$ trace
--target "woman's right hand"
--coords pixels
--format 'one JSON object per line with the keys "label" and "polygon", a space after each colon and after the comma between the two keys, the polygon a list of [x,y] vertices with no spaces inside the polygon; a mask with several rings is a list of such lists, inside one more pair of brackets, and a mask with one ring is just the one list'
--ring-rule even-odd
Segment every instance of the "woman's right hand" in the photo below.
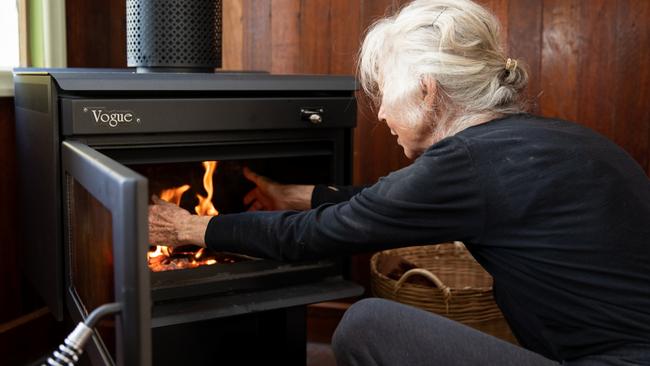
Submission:
{"label": "woman's right hand", "polygon": [[213,216],[202,216],[194,215],[182,208],[174,204],[162,200],[156,196],[152,196],[152,200],[153,204],[149,205],[149,245],[169,246],[173,247],[191,244],[205,247],[206,245],[204,238],[208,224]]}
{"label": "woman's right hand", "polygon": [[243,170],[243,175],[257,186],[246,194],[243,200],[245,205],[249,206],[248,211],[254,211],[283,210],[307,210],[311,208],[311,199],[314,188],[314,185],[287,185],[278,183],[266,177],[257,174],[246,167]]}

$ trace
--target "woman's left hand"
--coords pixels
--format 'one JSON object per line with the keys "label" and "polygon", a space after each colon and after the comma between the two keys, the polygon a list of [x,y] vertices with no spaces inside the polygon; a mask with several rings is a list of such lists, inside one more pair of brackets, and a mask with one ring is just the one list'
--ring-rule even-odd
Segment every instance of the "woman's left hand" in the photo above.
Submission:
{"label": "woman's left hand", "polygon": [[249,207],[248,211],[287,210],[307,210],[311,208],[311,197],[314,190],[314,185],[281,184],[272,180],[267,177],[259,175],[245,167],[243,173],[245,177],[257,186],[246,194],[243,199],[243,203]]}

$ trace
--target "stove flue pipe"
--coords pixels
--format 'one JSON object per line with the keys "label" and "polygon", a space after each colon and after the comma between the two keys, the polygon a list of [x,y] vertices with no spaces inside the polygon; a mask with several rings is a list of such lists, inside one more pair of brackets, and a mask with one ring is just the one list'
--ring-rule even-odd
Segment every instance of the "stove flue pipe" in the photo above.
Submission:
{"label": "stove flue pipe", "polygon": [[127,23],[127,63],[129,67],[135,67],[138,72],[214,72],[214,68],[221,67],[222,33],[222,0],[126,0]]}

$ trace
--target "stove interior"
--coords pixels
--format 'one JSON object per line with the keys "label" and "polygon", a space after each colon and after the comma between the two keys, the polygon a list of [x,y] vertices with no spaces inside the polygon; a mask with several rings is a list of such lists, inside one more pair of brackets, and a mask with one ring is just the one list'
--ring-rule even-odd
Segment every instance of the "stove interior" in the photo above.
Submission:
{"label": "stove interior", "polygon": [[[317,158],[295,157],[291,158],[280,158],[245,160],[211,160],[199,162],[191,162],[137,165],[129,167],[148,178],[150,195],[156,195],[165,201],[173,203],[194,214],[214,216],[220,214],[238,213],[250,209],[244,202],[244,196],[256,186],[243,175],[244,167],[280,183],[302,184],[327,182],[328,178],[327,161],[324,157]],[[173,248],[169,246],[151,246],[148,255],[148,264],[151,271],[158,272],[195,268],[203,266],[221,265],[253,260],[249,257],[232,253],[217,253],[209,249],[190,246]]]}

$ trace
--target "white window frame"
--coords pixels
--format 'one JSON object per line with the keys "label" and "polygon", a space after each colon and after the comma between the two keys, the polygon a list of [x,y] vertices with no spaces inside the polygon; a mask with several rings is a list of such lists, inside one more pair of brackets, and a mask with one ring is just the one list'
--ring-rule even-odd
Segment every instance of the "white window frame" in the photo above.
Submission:
{"label": "white window frame", "polygon": [[[35,3],[39,3],[42,7],[42,11],[43,17],[42,22],[43,38],[43,54],[44,64],[34,66],[45,67],[66,67],[67,61],[65,10],[65,0],[31,0]],[[14,96],[13,83],[13,73],[11,69],[0,69],[0,97]],[[20,31],[23,32],[28,28],[25,24],[21,24]],[[23,10],[19,10],[24,13],[24,6],[27,1],[20,1],[20,6],[23,6]],[[27,47],[26,42],[21,42],[20,47]],[[21,15],[20,22],[24,22],[26,17]],[[22,33],[19,37],[26,37]],[[21,63],[25,61],[21,59]]]}

